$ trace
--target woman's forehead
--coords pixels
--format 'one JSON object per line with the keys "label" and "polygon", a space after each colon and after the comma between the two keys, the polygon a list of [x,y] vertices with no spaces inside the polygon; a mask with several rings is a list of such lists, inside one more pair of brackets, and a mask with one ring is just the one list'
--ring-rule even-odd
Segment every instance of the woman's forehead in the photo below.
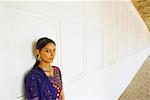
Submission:
{"label": "woman's forehead", "polygon": [[43,47],[46,49],[53,49],[57,47],[52,43],[49,43],[45,46]]}

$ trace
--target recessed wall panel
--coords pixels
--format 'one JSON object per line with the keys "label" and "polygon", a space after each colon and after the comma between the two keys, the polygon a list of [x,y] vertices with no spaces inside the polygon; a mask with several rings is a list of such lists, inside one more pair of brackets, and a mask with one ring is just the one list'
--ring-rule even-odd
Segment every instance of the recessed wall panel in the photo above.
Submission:
{"label": "recessed wall panel", "polygon": [[103,29],[102,25],[97,22],[94,21],[94,22],[87,21],[89,22],[86,25],[86,64],[88,68],[89,69],[93,69],[98,67],[102,67],[100,66],[103,65],[103,60],[104,56],[103,51]]}
{"label": "recessed wall panel", "polygon": [[61,55],[62,59],[61,58],[62,62],[62,67],[65,69],[63,70],[67,73],[64,73],[64,74],[67,79],[67,81],[69,81],[75,78],[76,77],[77,77],[84,73],[85,69],[85,68],[84,64],[85,66],[84,60],[85,62],[84,51],[84,43],[83,45],[84,41],[84,24],[77,20],[69,19],[62,19],[61,22],[61,45],[62,53],[61,51],[62,57]]}

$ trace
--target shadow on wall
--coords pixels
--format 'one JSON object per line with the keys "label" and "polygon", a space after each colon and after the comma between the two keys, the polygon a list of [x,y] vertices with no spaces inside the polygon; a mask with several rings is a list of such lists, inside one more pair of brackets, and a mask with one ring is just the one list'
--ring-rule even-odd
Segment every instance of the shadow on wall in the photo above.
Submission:
{"label": "shadow on wall", "polygon": [[[25,82],[24,84],[25,80],[25,77],[28,73],[33,67],[33,65],[32,65],[29,70],[28,70],[25,72],[22,82],[23,80],[22,84],[23,82],[22,87],[22,95],[17,97],[17,99],[27,100],[25,92]],[[36,48],[36,44],[37,40],[34,40],[32,43],[31,47],[31,51],[33,55],[33,58],[34,56],[37,60]]]}

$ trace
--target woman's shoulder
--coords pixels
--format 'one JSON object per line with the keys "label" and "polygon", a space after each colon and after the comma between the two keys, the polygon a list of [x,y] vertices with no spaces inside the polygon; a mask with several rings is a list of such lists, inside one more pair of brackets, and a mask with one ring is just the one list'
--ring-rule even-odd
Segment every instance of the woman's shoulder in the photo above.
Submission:
{"label": "woman's shoulder", "polygon": [[25,79],[35,79],[36,78],[36,74],[34,70],[36,69],[33,68],[27,72],[25,76]]}
{"label": "woman's shoulder", "polygon": [[51,66],[55,69],[60,70],[59,67],[55,66]]}
{"label": "woman's shoulder", "polygon": [[60,68],[56,66],[51,66],[55,69],[54,70],[61,72]]}

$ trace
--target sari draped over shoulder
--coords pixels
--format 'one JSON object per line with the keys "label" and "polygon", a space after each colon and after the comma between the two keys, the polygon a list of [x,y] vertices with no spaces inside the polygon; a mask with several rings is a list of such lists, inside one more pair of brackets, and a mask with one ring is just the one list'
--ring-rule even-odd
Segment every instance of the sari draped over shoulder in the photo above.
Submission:
{"label": "sari draped over shoulder", "polygon": [[[58,96],[62,88],[62,84],[61,75],[60,71],[58,67],[53,66],[55,71],[54,70],[54,74],[57,74],[53,76],[55,77],[47,77],[43,70],[39,67],[37,66],[35,67],[26,75],[25,80],[25,89],[26,95],[28,100],[57,100],[55,99],[60,100],[59,96]],[[60,91],[57,91],[58,90]]]}

